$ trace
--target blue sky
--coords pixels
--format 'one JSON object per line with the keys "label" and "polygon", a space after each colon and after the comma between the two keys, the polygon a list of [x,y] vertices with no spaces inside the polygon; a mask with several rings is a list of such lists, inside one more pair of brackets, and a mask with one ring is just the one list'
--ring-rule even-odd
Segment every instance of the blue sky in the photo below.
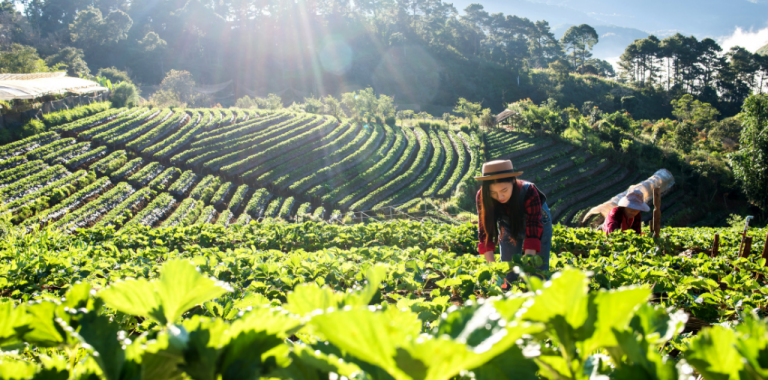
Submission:
{"label": "blue sky", "polygon": [[[662,38],[677,32],[702,38],[708,37],[716,39],[726,48],[738,44],[753,51],[768,42],[768,0],[644,0],[640,1],[582,0],[453,0],[454,6],[461,11],[470,3],[480,3],[491,13],[499,12],[527,17],[533,20],[548,20],[556,33],[562,33],[567,25],[586,23],[596,27],[602,25],[604,34],[614,33],[605,37],[607,42],[612,36],[615,46],[626,45],[643,32]],[[606,47],[595,56],[601,55],[603,59],[622,54],[616,46]],[[606,26],[615,26],[632,29],[621,32]]]}

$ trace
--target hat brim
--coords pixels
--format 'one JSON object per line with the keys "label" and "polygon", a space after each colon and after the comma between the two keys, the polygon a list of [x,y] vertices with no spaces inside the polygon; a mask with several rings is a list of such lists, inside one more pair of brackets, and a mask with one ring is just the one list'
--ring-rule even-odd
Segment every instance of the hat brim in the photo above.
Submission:
{"label": "hat brim", "polygon": [[519,171],[521,172],[506,173],[493,175],[485,176],[474,177],[476,180],[481,181],[493,180],[502,178],[517,177],[523,174],[525,172]]}
{"label": "hat brim", "polygon": [[646,204],[645,203],[629,202],[621,202],[621,200],[618,204],[619,207],[624,207],[629,208],[643,212],[647,212],[650,211],[650,207]]}

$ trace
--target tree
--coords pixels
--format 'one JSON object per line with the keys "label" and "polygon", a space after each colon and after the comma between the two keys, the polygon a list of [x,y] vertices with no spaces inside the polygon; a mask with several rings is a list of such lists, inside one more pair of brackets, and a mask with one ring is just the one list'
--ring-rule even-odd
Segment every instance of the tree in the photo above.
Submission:
{"label": "tree", "polygon": [[115,43],[126,38],[128,32],[131,28],[133,22],[129,15],[119,9],[111,12],[105,17],[102,16],[102,12],[97,8],[90,6],[86,10],[80,11],[72,24],[69,25],[70,38],[76,44],[85,50],[89,50],[102,45]]}
{"label": "tree", "polygon": [[130,77],[126,71],[120,70],[114,67],[109,67],[107,68],[102,68],[98,70],[97,75],[99,77],[103,77],[109,79],[113,84],[117,84],[123,82],[132,83]]}
{"label": "tree", "polygon": [[484,108],[486,109],[483,109],[481,114],[479,118],[479,125],[487,129],[491,127],[495,124],[495,116],[494,116],[489,108]]}
{"label": "tree", "polygon": [[187,71],[171,70],[162,81],[157,92],[150,97],[150,101],[159,106],[176,106],[183,107],[189,105],[196,105],[203,101],[203,97],[194,88],[196,84],[191,74]]}
{"label": "tree", "polygon": [[69,76],[78,77],[82,75],[88,75],[90,71],[84,59],[84,55],[81,49],[71,47],[67,47],[62,49],[55,54],[50,56],[45,59],[46,64],[50,67],[53,67],[59,65],[65,67]]}
{"label": "tree", "polygon": [[558,82],[564,82],[568,80],[569,76],[569,69],[567,64],[561,60],[554,61],[556,62],[549,63],[549,67],[555,74]]}
{"label": "tree", "polygon": [[678,125],[674,131],[673,138],[673,143],[676,148],[687,154],[692,150],[697,134],[693,127],[691,123],[686,121],[678,124]]}
{"label": "tree", "polygon": [[751,203],[757,206],[764,212],[768,210],[768,160],[768,95],[762,94],[749,96],[742,107],[743,117],[743,128],[740,141],[740,148],[738,152],[730,155],[732,165],[735,178],[739,181],[745,194]]}
{"label": "tree", "polygon": [[325,112],[335,117],[340,120],[341,118],[346,116],[342,108],[341,103],[338,99],[335,98],[331,95],[327,95],[323,100],[325,107]]}
{"label": "tree", "polygon": [[139,91],[135,85],[129,82],[122,82],[114,87],[110,99],[114,107],[131,107],[139,105]]}
{"label": "tree", "polygon": [[677,117],[682,122],[689,122],[693,123],[697,130],[701,130],[712,124],[720,113],[711,104],[702,102],[694,99],[692,95],[686,94],[680,98],[672,101],[673,109],[673,115]]}
{"label": "tree", "polygon": [[565,33],[561,39],[561,43],[565,48],[567,50],[571,50],[571,56],[573,60],[574,67],[576,67],[578,62],[579,66],[584,65],[587,59],[591,57],[591,50],[595,44],[600,40],[594,28],[586,24],[582,24],[580,25],[570,27]]}
{"label": "tree", "polygon": [[39,57],[35,48],[14,43],[5,51],[0,51],[0,72],[5,73],[25,73],[46,72],[50,71],[44,60]]}
{"label": "tree", "polygon": [[482,108],[480,103],[475,103],[467,101],[465,98],[459,98],[459,100],[453,111],[454,112],[464,115],[469,121],[469,124],[472,125],[474,117],[476,117]]}

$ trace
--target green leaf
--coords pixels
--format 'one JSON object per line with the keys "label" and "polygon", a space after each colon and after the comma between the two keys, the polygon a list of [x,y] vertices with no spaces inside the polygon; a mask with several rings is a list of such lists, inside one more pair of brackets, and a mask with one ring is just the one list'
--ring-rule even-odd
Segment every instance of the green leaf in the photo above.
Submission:
{"label": "green leaf", "polygon": [[548,322],[559,316],[564,317],[565,321],[574,329],[580,327],[587,319],[587,295],[586,276],[580,271],[571,269],[552,276],[549,286],[546,286],[542,293],[534,298],[534,302],[521,317],[526,320],[542,322]]}
{"label": "green leaf", "polygon": [[634,315],[634,311],[639,305],[644,304],[650,294],[650,289],[637,287],[612,291],[601,291],[592,297],[596,312],[596,319],[592,328],[592,333],[583,344],[581,351],[582,358],[584,358],[596,350],[615,346],[619,344],[612,333],[613,329],[622,331],[626,328]]}
{"label": "green leaf", "polygon": [[35,373],[37,368],[34,364],[24,361],[18,360],[8,357],[0,356],[0,379],[7,380],[14,380],[18,379],[21,380],[31,378]]}
{"label": "green leaf", "polygon": [[230,290],[226,284],[211,279],[200,274],[190,262],[183,260],[173,260],[164,264],[160,271],[160,278],[151,282],[142,279],[119,282],[100,292],[99,296],[111,307],[126,314],[142,316],[153,319],[160,324],[172,323],[179,319],[184,312],[199,304],[218,297]]}
{"label": "green leaf", "polygon": [[46,301],[37,304],[31,305],[26,308],[28,316],[28,326],[30,330],[23,334],[23,341],[42,347],[57,347],[65,341],[66,333],[59,324],[55,322],[56,318],[55,312],[57,305],[52,302]]}
{"label": "green leaf", "polygon": [[690,365],[700,373],[707,379],[723,380],[730,379],[734,380],[739,379],[739,372],[743,367],[741,356],[735,347],[737,340],[735,332],[730,329],[718,325],[702,330],[691,340],[690,345],[684,356]]}
{"label": "green leaf", "polygon": [[96,312],[89,312],[79,321],[81,326],[79,333],[85,343],[91,346],[94,353],[93,358],[101,369],[105,377],[109,380],[119,380],[121,371],[125,360],[125,351],[121,348],[124,343],[119,341],[118,332],[121,330],[119,325],[110,321],[109,317],[102,315],[97,315]]}
{"label": "green leaf", "polygon": [[0,320],[4,321],[0,325],[0,347],[6,347],[22,343],[17,334],[21,330],[27,329],[27,319],[26,310],[24,305],[19,305],[15,307],[13,302],[9,301],[7,302],[0,302]]}

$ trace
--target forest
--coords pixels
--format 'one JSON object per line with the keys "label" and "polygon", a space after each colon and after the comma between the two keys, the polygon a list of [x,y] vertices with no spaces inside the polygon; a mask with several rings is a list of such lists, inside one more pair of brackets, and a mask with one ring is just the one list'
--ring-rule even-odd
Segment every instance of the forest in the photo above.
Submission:
{"label": "forest", "polygon": [[[768,63],[765,56],[737,47],[726,52],[713,40],[678,34],[661,39],[651,35],[628,46],[616,72],[608,62],[591,57],[591,50],[600,40],[593,27],[585,24],[571,27],[558,41],[547,21],[487,12],[481,4],[473,4],[462,10],[440,0],[301,0],[297,1],[103,0],[5,0],[0,8],[3,29],[0,35],[0,69],[4,72],[32,72],[66,68],[70,75],[104,74],[109,67],[127,72],[131,81],[151,90],[172,70],[190,71],[198,85],[212,85],[234,81],[231,87],[212,98],[200,98],[200,102],[230,104],[244,96],[262,96],[277,92],[288,103],[309,97],[335,95],[368,87],[392,96],[402,109],[415,105],[436,115],[463,97],[500,112],[506,103],[531,98],[536,104],[552,98],[563,104],[580,108],[585,101],[592,101],[607,113],[622,109],[620,98],[631,92],[641,103],[634,115],[639,118],[673,117],[670,101],[688,93],[716,107],[723,117],[736,115],[749,93],[764,91]],[[566,73],[571,72],[611,78],[623,84],[606,86],[604,82],[580,81]]]}

